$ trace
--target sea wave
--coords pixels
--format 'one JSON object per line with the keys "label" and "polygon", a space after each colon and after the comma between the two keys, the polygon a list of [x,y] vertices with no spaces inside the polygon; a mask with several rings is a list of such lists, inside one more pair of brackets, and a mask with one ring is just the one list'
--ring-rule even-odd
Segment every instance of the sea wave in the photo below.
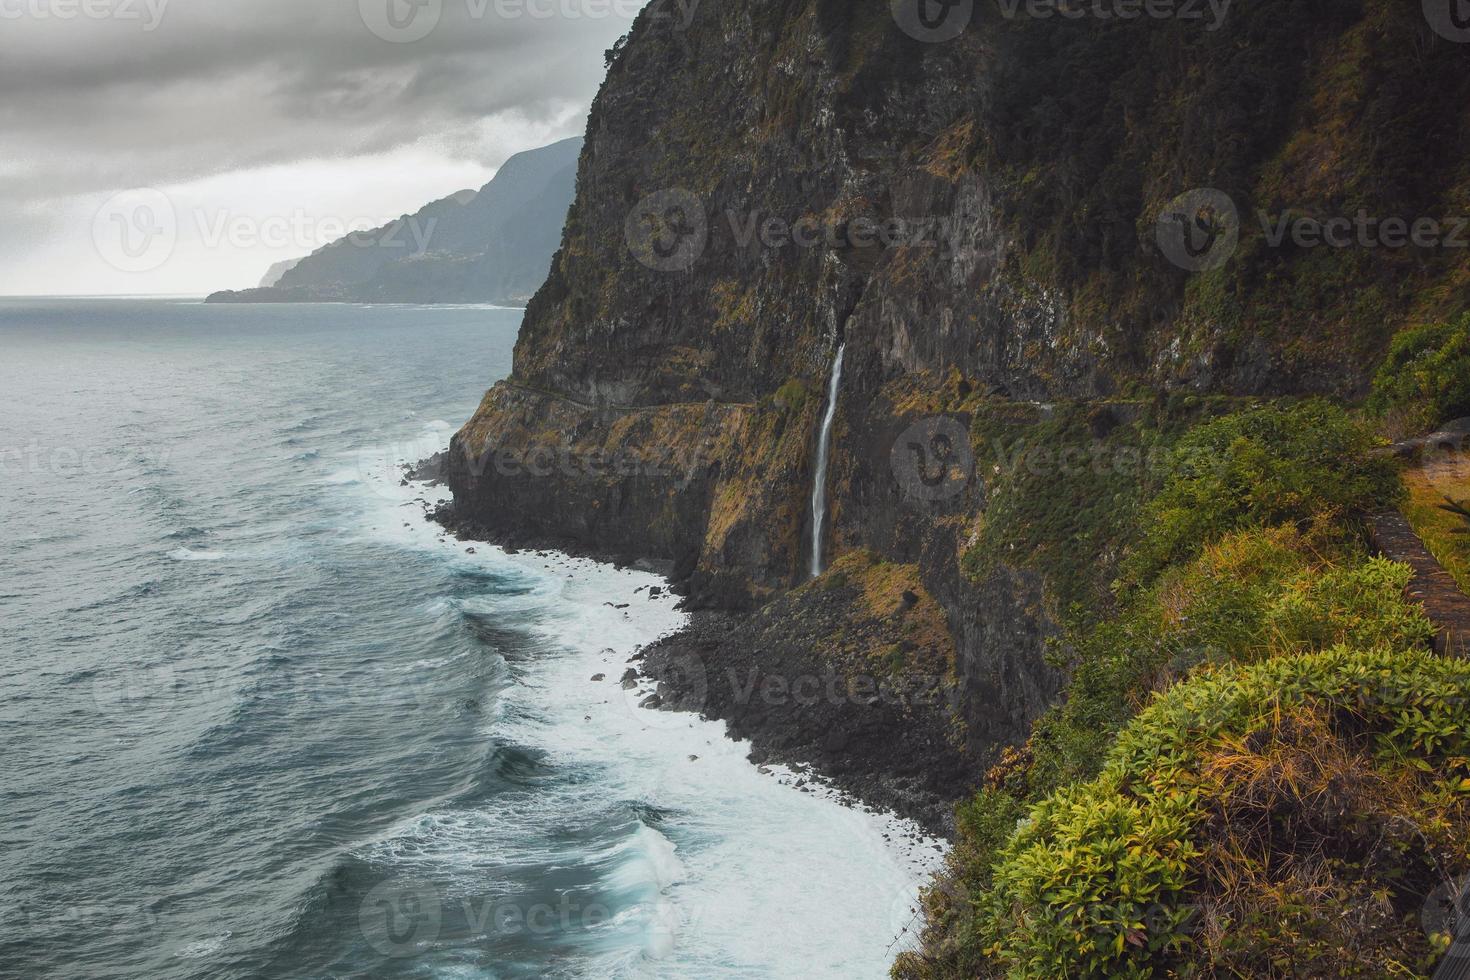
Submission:
{"label": "sea wave", "polygon": [[[433,505],[447,498],[443,488],[393,483],[394,464],[364,470],[365,525],[402,547],[437,554],[465,580],[487,583],[470,594],[435,598],[431,608],[518,632],[534,640],[524,657],[511,657],[516,686],[506,691],[507,709],[487,735],[502,744],[494,754],[501,791],[411,823],[373,852],[380,860],[411,863],[462,880],[475,869],[526,884],[540,875],[555,881],[569,862],[594,868],[601,892],[617,898],[611,921],[592,924],[563,939],[585,949],[585,976],[683,976],[730,972],[753,976],[882,976],[906,924],[899,913],[942,860],[944,846],[899,817],[848,806],[814,781],[799,790],[797,774],[780,766],[759,770],[748,759],[749,745],[728,739],[723,723],[640,707],[644,691],[625,691],[617,681],[638,647],[683,626],[686,617],[660,577],[554,553],[506,552],[489,544],[454,541],[408,502]],[[502,765],[518,758],[532,767],[526,773]],[[832,942],[813,944],[809,938],[820,930]],[[544,836],[551,830],[565,838],[555,846]],[[664,586],[663,595],[650,598],[649,585]]]}

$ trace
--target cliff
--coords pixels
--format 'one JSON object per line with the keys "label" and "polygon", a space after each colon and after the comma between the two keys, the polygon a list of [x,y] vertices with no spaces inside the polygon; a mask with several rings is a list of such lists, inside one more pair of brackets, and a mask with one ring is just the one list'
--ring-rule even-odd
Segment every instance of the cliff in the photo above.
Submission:
{"label": "cliff", "polygon": [[574,138],[510,157],[482,190],[463,192],[435,202],[379,228],[354,233],[321,248],[299,261],[276,265],[259,288],[211,294],[208,302],[490,303],[523,305],[544,280],[575,190],[576,163],[583,141]]}
{"label": "cliff", "polygon": [[[833,445],[828,549],[916,567],[948,616],[969,747],[980,752],[1021,736],[1060,685],[1041,653],[1068,600],[1106,601],[1110,537],[1085,529],[1069,553],[1034,545],[961,571],[960,554],[986,534],[987,473],[957,473],[936,493],[922,480],[923,452],[941,448],[945,418],[967,431],[1022,439],[1053,402],[1091,402],[1082,431],[1099,439],[1173,395],[1361,394],[1382,348],[1399,327],[1464,306],[1470,290],[1463,249],[1305,247],[1270,236],[1281,216],[1451,217],[1470,208],[1466,49],[1437,38],[1419,10],[1388,2],[1236,3],[1221,24],[1009,16],[980,4],[966,30],[939,44],[918,40],[882,6],[809,1],[701,5],[687,28],[647,11],[619,52],[590,117],[575,202],[549,278],[529,306],[510,379],[496,386],[452,444],[450,476],[458,519],[516,541],[547,541],[618,557],[670,560],[697,605],[752,608],[802,582],[810,547],[810,486],[821,398],[838,340],[848,344]],[[1237,215],[1215,219],[1239,243],[1195,266],[1155,230],[1196,187],[1223,191]],[[1188,221],[1203,226],[1205,211],[1190,203]],[[538,453],[548,464],[532,473],[523,463]]]}
{"label": "cliff", "polygon": [[[1328,401],[1261,415],[1251,405],[1319,395],[1354,404],[1365,395],[1391,341],[1470,306],[1470,49],[1418,5],[1385,0],[1153,5],[1173,17],[1097,18],[1097,5],[974,5],[973,17],[938,35],[903,6],[837,0],[700,4],[687,28],[646,10],[621,46],[590,117],[577,194],[549,279],[529,304],[510,378],[496,386],[451,443],[453,521],[512,543],[548,543],[626,560],[666,560],[694,606],[735,614],[648,652],[664,704],[705,710],[753,737],[757,755],[813,762],[849,789],[943,824],[946,803],[985,787],[960,815],[953,872],[930,899],[922,954],[900,962],[904,976],[1083,975],[1105,959],[1112,976],[1179,965],[1182,950],[1240,965],[1262,951],[1291,947],[1272,901],[1303,887],[1312,928],[1343,930],[1313,901],[1363,904],[1396,870],[1359,849],[1338,816],[1280,846],[1289,855],[1342,854],[1348,875],[1226,894],[1235,867],[1199,841],[1238,813],[1222,802],[1169,823],[1169,903],[1183,903],[1184,882],[1208,885],[1208,908],[1265,927],[1242,949],[1185,936],[1181,918],[1144,937],[1143,928],[1091,920],[1117,898],[1107,878],[1075,912],[1089,923],[1084,949],[1041,929],[1056,909],[1022,905],[1075,873],[1045,856],[1081,854],[1071,836],[1094,833],[1087,822],[1064,822],[1069,799],[1104,818],[1120,805],[1162,820],[1160,799],[1129,797],[1129,775],[1165,777],[1119,749],[1107,754],[1153,694],[1199,669],[1378,638],[1415,650],[1428,634],[1397,594],[1400,573],[1372,564],[1346,516],[1392,504],[1370,437]],[[1433,874],[1415,864],[1395,886],[1375,956],[1384,969],[1433,959],[1423,934],[1409,926]],[[830,455],[829,520],[818,531],[832,560],[808,582],[818,427],[836,348],[846,345]],[[1257,674],[1240,674],[1241,712],[1231,723],[1291,764],[1331,725],[1306,708],[1295,728],[1258,731]],[[1324,689],[1378,662],[1358,647],[1300,663]],[[1365,786],[1363,731],[1330,731],[1345,770]],[[1331,597],[1314,591],[1329,572],[1366,604],[1353,627]],[[1208,767],[1226,748],[1195,742],[1178,757]],[[1145,728],[1129,745],[1188,740],[1180,731]],[[977,892],[1008,896],[977,925]],[[796,680],[829,692],[811,704],[791,695]],[[1398,819],[1364,801],[1362,827]],[[1033,811],[1051,821],[1029,836],[1014,830]],[[1426,789],[1400,773],[1403,800]],[[1421,773],[1456,764],[1431,752]]]}

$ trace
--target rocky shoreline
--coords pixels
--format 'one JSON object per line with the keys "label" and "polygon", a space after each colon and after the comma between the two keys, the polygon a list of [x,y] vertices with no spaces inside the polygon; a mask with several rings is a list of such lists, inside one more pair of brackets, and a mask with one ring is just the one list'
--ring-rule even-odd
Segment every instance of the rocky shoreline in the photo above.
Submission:
{"label": "rocky shoreline", "polygon": [[[836,790],[841,801],[899,813],[936,837],[953,838],[953,803],[972,792],[983,775],[965,750],[954,720],[958,689],[948,665],[905,640],[903,623],[935,612],[919,607],[933,600],[904,589],[896,598],[901,615],[854,622],[852,610],[859,584],[837,581],[799,589],[751,613],[691,609],[689,627],[637,650],[621,680],[625,687],[652,685],[648,707],[693,713],[727,723],[729,738],[750,741],[750,760],[760,766],[784,765]],[[458,540],[490,542],[510,550],[550,550],[670,576],[672,563],[594,549],[576,541],[502,531],[462,518],[450,502],[431,509],[428,516]],[[405,481],[442,483],[445,453],[404,468]],[[885,660],[831,657],[833,634],[847,633],[847,647],[890,651]],[[669,590],[688,599],[688,583],[671,580]]]}
{"label": "rocky shoreline", "polygon": [[953,839],[953,803],[972,791],[981,775],[949,741],[943,703],[954,694],[940,680],[878,674],[856,675],[821,657],[802,624],[779,620],[764,614],[696,612],[688,629],[648,645],[634,659],[640,677],[656,683],[656,708],[692,712],[727,722],[729,738],[751,742],[750,760],[759,766],[785,765],[810,774],[862,804],[909,818],[931,835]]}
{"label": "rocky shoreline", "polygon": [[[558,537],[491,526],[463,515],[456,510],[451,501],[428,508],[428,518],[459,540],[491,543],[510,552],[552,550],[575,557],[591,559],[622,568],[632,568],[670,577],[674,571],[672,562],[650,559],[629,553],[594,547],[571,537]],[[403,483],[418,482],[430,487],[447,485],[448,451],[441,451],[414,464],[403,464]]]}

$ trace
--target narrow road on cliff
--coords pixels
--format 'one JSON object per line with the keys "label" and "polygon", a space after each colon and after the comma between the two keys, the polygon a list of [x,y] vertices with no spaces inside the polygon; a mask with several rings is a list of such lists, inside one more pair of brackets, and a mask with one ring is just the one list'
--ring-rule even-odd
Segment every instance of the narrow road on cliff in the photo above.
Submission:
{"label": "narrow road on cliff", "polygon": [[1369,518],[1374,544],[1386,558],[1409,565],[1414,573],[1408,591],[1410,596],[1421,603],[1437,631],[1435,647],[1439,653],[1461,657],[1470,655],[1470,599],[1460,589],[1452,576],[1429,551],[1403,515],[1396,511],[1386,511]]}

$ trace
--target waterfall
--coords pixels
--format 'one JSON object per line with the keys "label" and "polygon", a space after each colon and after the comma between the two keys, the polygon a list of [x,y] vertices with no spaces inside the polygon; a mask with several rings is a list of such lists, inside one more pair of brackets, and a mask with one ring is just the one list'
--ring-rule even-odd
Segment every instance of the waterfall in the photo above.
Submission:
{"label": "waterfall", "polygon": [[811,575],[814,579],[822,573],[822,554],[823,530],[826,512],[826,485],[832,426],[835,418],[840,387],[845,347],[844,343],[839,344],[834,361],[825,411],[821,426],[817,450],[816,467],[812,497],[812,552]]}

